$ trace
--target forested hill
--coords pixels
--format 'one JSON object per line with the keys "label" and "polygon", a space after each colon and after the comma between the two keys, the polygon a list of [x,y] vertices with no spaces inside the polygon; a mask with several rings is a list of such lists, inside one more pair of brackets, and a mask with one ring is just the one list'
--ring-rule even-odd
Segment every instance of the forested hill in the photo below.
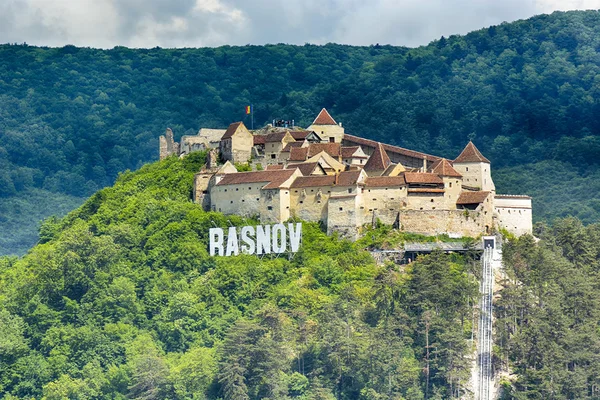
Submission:
{"label": "forested hill", "polygon": [[[147,399],[300,400],[315,399],[408,400],[468,398],[473,344],[473,308],[477,303],[479,264],[469,255],[433,253],[405,266],[375,264],[365,246],[399,237],[387,227],[372,230],[355,244],[321,232],[317,224],[304,223],[302,247],[292,259],[249,256],[209,257],[206,249],[208,228],[253,223],[237,217],[205,212],[189,200],[194,174],[203,163],[203,153],[194,153],[182,160],[173,157],[121,175],[114,186],[101,190],[65,218],[47,220],[41,228],[41,242],[21,259],[0,257],[0,392],[4,399]],[[497,300],[495,370],[511,372],[502,382],[505,398],[548,398],[597,399],[600,333],[597,328],[600,311],[598,264],[600,257],[600,225],[583,226],[576,220],[563,220],[551,228],[541,226],[536,234],[542,239],[538,244],[529,236],[503,244],[507,278]]]}
{"label": "forested hill", "polygon": [[[453,158],[471,137],[491,161],[500,178],[496,183],[499,191],[512,190],[520,174],[527,183],[519,186],[516,191],[536,196],[534,214],[538,219],[574,214],[591,223],[600,215],[600,206],[593,198],[595,194],[585,189],[598,173],[600,118],[598,73],[600,69],[600,13],[596,11],[556,13],[483,29],[464,36],[452,36],[415,49],[387,46],[354,47],[331,44],[297,46],[279,45],[185,49],[137,49],[41,48],[22,45],[0,45],[0,253],[21,252],[35,241],[35,219],[67,208],[99,189],[112,183],[120,171],[136,168],[157,157],[157,137],[169,126],[177,136],[195,133],[201,127],[226,127],[230,122],[242,119],[244,106],[253,103],[257,126],[277,118],[294,119],[301,125],[308,125],[322,106],[327,108],[351,133]],[[535,163],[549,159],[553,165],[531,165],[502,172],[499,168]],[[570,187],[548,171],[568,171]]]}

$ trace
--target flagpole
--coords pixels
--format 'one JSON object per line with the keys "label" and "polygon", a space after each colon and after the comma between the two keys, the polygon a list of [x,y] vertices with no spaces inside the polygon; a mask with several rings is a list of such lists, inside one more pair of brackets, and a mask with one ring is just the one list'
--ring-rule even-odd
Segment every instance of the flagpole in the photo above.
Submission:
{"label": "flagpole", "polygon": [[253,124],[254,126],[254,113],[253,106],[251,103],[251,110],[250,108],[251,114],[251,127],[252,131],[254,129]]}

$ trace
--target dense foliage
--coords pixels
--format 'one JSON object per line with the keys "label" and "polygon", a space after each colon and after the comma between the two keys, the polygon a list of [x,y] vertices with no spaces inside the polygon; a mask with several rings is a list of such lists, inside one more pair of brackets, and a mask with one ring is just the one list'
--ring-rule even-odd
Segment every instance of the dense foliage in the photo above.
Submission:
{"label": "dense foliage", "polygon": [[600,394],[600,333],[598,329],[600,318],[599,274],[600,246],[600,224],[584,226],[577,219],[565,219],[551,227],[539,225],[536,234],[543,240],[537,245],[531,237],[523,237],[504,246],[503,255],[507,275],[499,299],[496,304],[496,365],[501,368],[509,367],[514,375],[505,377],[503,384],[505,388],[504,398],[525,399],[597,399]]}
{"label": "dense foliage", "polygon": [[[30,187],[81,198],[113,182],[119,172],[134,169],[157,157],[157,138],[169,125],[177,136],[195,133],[199,127],[223,127],[244,117],[244,105],[254,104],[256,125],[263,124],[275,118],[294,119],[301,125],[308,125],[321,107],[326,107],[351,133],[454,158],[470,137],[492,161],[496,172],[502,167],[529,164],[542,175],[561,202],[551,201],[540,188],[521,186],[518,191],[536,196],[535,206],[544,218],[574,214],[589,222],[598,219],[598,207],[592,200],[595,193],[584,189],[598,169],[599,129],[600,13],[596,11],[545,14],[527,20],[502,24],[461,36],[450,36],[416,49],[388,46],[355,47],[330,44],[323,46],[274,45],[191,49],[139,49],[41,48],[22,45],[0,45],[0,199],[27,198]],[[0,234],[7,244],[0,253],[21,252],[32,244],[0,221]],[[551,159],[576,178],[568,182],[579,193],[577,198],[566,198],[566,182],[550,174],[554,171],[534,164]],[[498,176],[517,179],[521,170],[511,170]],[[33,232],[33,224],[23,224],[20,228]],[[35,209],[37,202],[29,201],[29,209]],[[497,181],[500,190],[508,187]]]}
{"label": "dense foliage", "polygon": [[42,224],[40,243],[21,259],[0,257],[0,392],[7,398],[83,399],[122,398],[159,399],[397,399],[450,398],[464,393],[471,364],[472,307],[477,290],[471,261],[436,253],[404,268],[394,265],[378,266],[361,246],[323,234],[316,224],[304,224],[303,249],[293,257],[209,257],[206,250],[208,229],[215,224],[223,227],[250,222],[205,211],[190,201],[193,173],[201,166],[203,154],[197,153],[182,160],[175,158],[144,166],[139,172],[122,174],[114,187],[103,189],[63,219],[51,219]]}

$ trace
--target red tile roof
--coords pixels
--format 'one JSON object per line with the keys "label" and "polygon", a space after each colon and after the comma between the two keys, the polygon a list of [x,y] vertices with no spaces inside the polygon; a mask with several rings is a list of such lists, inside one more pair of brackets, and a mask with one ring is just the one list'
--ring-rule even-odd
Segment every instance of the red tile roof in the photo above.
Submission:
{"label": "red tile roof", "polygon": [[301,147],[303,143],[298,141],[296,142],[291,142],[286,145],[283,149],[282,152],[290,152],[292,148],[297,147]]}
{"label": "red tile roof", "polygon": [[431,173],[409,172],[404,173],[404,177],[407,183],[411,184],[415,183],[416,184],[420,183],[437,184],[443,184],[443,179],[436,174]]}
{"label": "red tile roof", "polygon": [[337,186],[351,186],[356,185],[361,174],[361,170],[352,170],[350,171],[344,171],[339,173],[336,177],[337,178],[335,181]]}
{"label": "red tile roof", "polygon": [[267,165],[266,170],[279,170],[284,169],[284,166],[281,164],[270,164],[272,165]]}
{"label": "red tile roof", "polygon": [[387,176],[373,177],[368,177],[365,182],[365,186],[370,187],[392,187],[405,186],[406,182],[403,175],[391,177]]}
{"label": "red tile roof", "polygon": [[438,161],[432,170],[432,173],[434,173],[441,176],[458,177],[462,177],[462,175],[455,170],[452,166],[449,161],[443,158],[442,160]]}
{"label": "red tile roof", "polygon": [[319,165],[317,162],[313,162],[315,163],[305,163],[291,164],[286,167],[289,169],[293,169],[298,168],[302,174],[302,175],[306,176],[310,176]]}
{"label": "red tile roof", "polygon": [[221,140],[231,138],[236,131],[240,125],[243,125],[243,122],[237,122],[230,124],[223,136],[222,135]]}
{"label": "red tile roof", "polygon": [[217,183],[217,186],[231,185],[263,182],[267,184],[262,189],[276,188],[292,176],[296,169],[284,169],[282,170],[271,170],[233,173],[224,175],[223,179]]}
{"label": "red tile roof", "polygon": [[290,155],[289,160],[292,161],[305,161],[308,157],[307,158],[308,152],[308,147],[294,147],[290,149]]}
{"label": "red tile roof", "polygon": [[301,141],[305,139],[309,134],[313,132],[314,131],[310,131],[306,130],[307,131],[290,131],[290,133],[295,140],[299,140]]}
{"label": "red tile roof", "polygon": [[253,143],[254,145],[265,144],[265,135],[254,135],[253,138]]}
{"label": "red tile roof", "polygon": [[290,187],[293,188],[316,187],[329,186],[333,186],[335,182],[335,176],[331,175],[327,175],[323,176],[307,176],[297,177],[291,185]]}
{"label": "red tile roof", "polygon": [[364,170],[368,172],[371,171],[384,171],[387,167],[391,165],[391,161],[389,157],[383,147],[382,143],[377,143],[375,150],[371,155],[365,165]]}
{"label": "red tile roof", "polygon": [[477,191],[473,192],[467,191],[462,191],[456,203],[457,205],[470,204],[478,204],[484,202],[488,196],[490,192],[488,191]]}
{"label": "red tile roof", "polygon": [[456,163],[480,162],[486,163],[490,163],[490,161],[482,155],[480,151],[476,148],[474,144],[470,141],[458,157],[453,161]]}
{"label": "red tile roof", "polygon": [[266,135],[265,136],[265,142],[281,142],[286,135],[288,131],[284,131],[280,132],[273,132]]}
{"label": "red tile roof", "polygon": [[[402,148],[400,147],[387,144],[383,144],[384,149],[388,152],[402,155],[414,158],[418,158],[422,159],[425,158],[429,161],[436,161],[440,159],[440,157],[435,156]],[[343,140],[355,144],[372,148],[376,147],[378,142],[372,140],[359,137],[347,134],[344,134]]]}
{"label": "red tile roof", "polygon": [[324,151],[331,156],[335,158],[339,157],[341,154],[341,143],[327,143],[311,143],[308,147],[308,158],[312,157]]}
{"label": "red tile roof", "polygon": [[365,156],[353,156],[356,151],[361,147],[357,146],[347,146],[345,147],[341,147],[341,153],[343,158],[369,158]]}
{"label": "red tile roof", "polygon": [[334,120],[325,108],[323,108],[313,122],[312,125],[337,125],[336,121]]}

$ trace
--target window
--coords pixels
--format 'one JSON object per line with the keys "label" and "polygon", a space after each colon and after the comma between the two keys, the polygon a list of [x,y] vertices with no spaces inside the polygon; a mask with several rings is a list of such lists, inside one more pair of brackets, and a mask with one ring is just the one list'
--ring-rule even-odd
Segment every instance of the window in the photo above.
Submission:
{"label": "window", "polygon": [[229,202],[231,203],[232,204],[233,204],[233,200]]}
{"label": "window", "polygon": [[225,192],[227,192],[227,189],[224,189]]}
{"label": "window", "polygon": [[348,193],[352,193],[352,188],[348,188]]}
{"label": "window", "polygon": [[339,207],[339,211],[343,211],[343,208],[341,207]]}
{"label": "window", "polygon": [[468,167],[466,167],[466,171],[468,172]]}
{"label": "window", "polygon": [[376,201],[378,199],[374,198],[373,197],[373,201]]}
{"label": "window", "polygon": [[335,138],[333,137],[329,137],[329,141],[330,143],[334,143],[335,142]]}
{"label": "window", "polygon": [[275,154],[271,154],[271,159],[275,159],[276,157],[276,155]]}
{"label": "window", "polygon": [[236,191],[239,191],[239,188],[236,188]]}
{"label": "window", "polygon": [[450,182],[449,185],[450,188],[452,188],[452,182]]}
{"label": "window", "polygon": [[317,203],[320,204],[321,202],[321,200],[317,200]]}
{"label": "window", "polygon": [[364,163],[363,162],[362,158],[360,161],[360,164]]}
{"label": "window", "polygon": [[242,202],[245,202],[244,198],[243,200],[242,198]]}
{"label": "window", "polygon": [[248,187],[248,190],[251,190],[251,187]]}
{"label": "window", "polygon": [[267,210],[271,211],[273,208],[272,206],[267,206]]}
{"label": "window", "polygon": [[434,202],[434,199],[431,199],[430,202]]}

